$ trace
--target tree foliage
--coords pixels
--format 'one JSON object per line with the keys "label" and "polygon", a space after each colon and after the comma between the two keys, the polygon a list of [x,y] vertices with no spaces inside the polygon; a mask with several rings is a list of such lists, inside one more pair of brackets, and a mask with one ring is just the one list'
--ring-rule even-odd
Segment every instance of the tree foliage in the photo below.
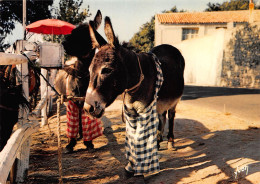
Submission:
{"label": "tree foliage", "polygon": [[154,23],[155,17],[153,16],[150,21],[142,25],[139,32],[134,35],[130,40],[130,44],[134,49],[137,52],[143,51],[144,52],[148,52],[154,45]]}
{"label": "tree foliage", "polygon": [[[139,31],[140,32],[135,33],[133,37],[131,38],[129,42],[131,47],[133,47],[136,52],[147,52],[151,50],[154,46],[154,39],[155,21],[155,16],[153,16],[150,21],[142,25]],[[178,12],[177,7],[175,6],[168,11],[163,11],[163,13],[167,13]],[[182,13],[185,10],[181,10]]]}
{"label": "tree foliage", "polygon": [[88,8],[83,10],[82,12],[80,9],[82,5],[83,1],[84,0],[60,0],[59,6],[58,19],[65,21],[66,21],[72,24],[77,25],[80,23],[84,22],[85,19],[91,15],[89,12],[89,6]]}
{"label": "tree foliage", "polygon": [[[91,17],[91,13],[89,13],[89,7],[86,9],[81,10],[81,5],[82,7],[83,0],[60,0],[58,9],[55,9],[54,17],[61,20],[68,22],[74,25],[77,25],[85,21],[87,17]],[[61,43],[64,39],[64,35],[54,35],[53,37],[53,41],[56,42]],[[45,40],[50,41],[52,41],[52,36],[48,35],[49,36],[45,36]]]}
{"label": "tree foliage", "polygon": [[[209,7],[204,10],[206,11],[224,11],[241,10],[248,10],[249,8],[249,0],[229,0],[231,1],[226,1],[221,4],[217,3],[216,4],[214,3],[210,3],[210,2],[206,5]],[[255,6],[255,9],[259,9],[260,8],[259,6]]]}
{"label": "tree foliage", "polygon": [[[15,27],[15,23],[17,22],[22,23],[23,9],[23,1],[21,0],[11,1],[13,0],[4,0],[0,1],[0,10],[1,14],[0,21],[0,51],[8,46],[8,44],[3,44],[5,37],[12,32]],[[53,4],[53,0],[27,0],[26,6],[27,14],[27,20],[26,24],[29,24],[36,21],[41,19],[50,18],[51,14],[49,10],[49,7]]]}
{"label": "tree foliage", "polygon": [[209,7],[204,10],[207,11],[221,11],[220,4],[218,3],[214,4],[216,3],[210,3],[210,2],[206,5]]}
{"label": "tree foliage", "polygon": [[179,11],[175,5],[174,7],[173,7],[169,10],[165,10],[161,12],[164,13],[169,13],[180,12],[184,12],[187,10],[182,9]]}

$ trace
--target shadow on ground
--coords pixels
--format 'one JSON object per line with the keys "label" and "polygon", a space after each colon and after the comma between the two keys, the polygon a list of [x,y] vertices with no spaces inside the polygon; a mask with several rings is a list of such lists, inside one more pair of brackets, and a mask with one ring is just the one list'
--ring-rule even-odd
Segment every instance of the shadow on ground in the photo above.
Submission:
{"label": "shadow on ground", "polygon": [[186,85],[184,89],[184,93],[182,97],[182,100],[189,100],[201,98],[219,96],[240,95],[245,94],[260,94],[260,89],[254,89],[236,88],[217,87],[212,87],[194,86]]}
{"label": "shadow on ground", "polygon": [[[256,150],[260,150],[260,129],[237,130],[211,131],[200,122],[189,119],[176,119],[175,131],[176,139],[176,145],[177,151],[171,151],[164,149],[158,153],[162,156],[160,161],[161,173],[154,175],[149,175],[145,177],[147,184],[170,184],[180,182],[197,172],[198,174],[203,171],[208,173],[198,180],[194,179],[191,183],[198,183],[202,180],[210,179],[212,177],[220,176],[215,183],[230,183],[235,182],[252,184],[245,177],[245,173],[241,173],[236,179],[234,176],[234,164],[245,158],[255,161],[246,163],[249,167],[248,176],[256,173],[260,167],[260,153]],[[108,127],[103,138],[97,139],[97,143],[102,142],[103,146],[101,146],[93,153],[87,153],[84,149],[80,149],[75,153],[68,155],[63,155],[63,183],[70,183],[86,184],[91,183],[107,183],[111,184],[124,183],[129,183],[124,177],[123,169],[126,163],[124,152],[124,126],[121,122],[121,125],[112,125],[113,129]],[[58,183],[57,153],[50,147],[55,146],[56,142],[47,146],[41,142],[33,144],[31,153],[30,168],[33,172],[29,173],[29,177],[26,183],[51,183]],[[167,143],[163,142],[162,149]],[[226,177],[220,177],[222,173]],[[213,171],[209,169],[214,166]],[[43,134],[38,136],[44,136]]]}
{"label": "shadow on ground", "polygon": [[246,172],[242,172],[235,178],[235,169],[229,165],[240,161],[245,158],[256,161],[255,163],[247,163],[249,170],[248,175],[258,172],[260,167],[260,152],[255,150],[260,150],[260,129],[236,130],[228,130],[211,132],[201,123],[197,121],[186,119],[176,119],[176,139],[178,140],[176,143],[177,153],[170,153],[167,151],[162,154],[168,158],[160,163],[161,171],[158,175],[152,176],[148,178],[148,183],[152,184],[159,183],[176,183],[185,178],[189,177],[191,173],[198,172],[201,170],[205,170],[213,166],[216,166],[216,172],[210,173],[199,181],[194,180],[192,183],[199,183],[204,179],[223,173],[227,176],[227,178],[218,180],[216,183],[230,183],[235,182],[252,184],[246,178]]}

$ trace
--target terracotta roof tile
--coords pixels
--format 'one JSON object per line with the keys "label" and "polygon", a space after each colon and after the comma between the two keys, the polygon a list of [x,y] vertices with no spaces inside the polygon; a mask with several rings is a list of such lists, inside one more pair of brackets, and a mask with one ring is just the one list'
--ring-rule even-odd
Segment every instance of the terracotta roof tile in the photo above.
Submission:
{"label": "terracotta roof tile", "polygon": [[[217,23],[238,22],[248,22],[249,20],[249,10],[241,10],[237,11],[226,11],[206,12],[196,12],[192,13],[188,12],[180,13],[168,13],[158,14],[156,15],[158,19],[159,22],[165,24],[184,24],[205,23]],[[255,10],[253,11],[254,15],[254,20],[260,21],[260,10]]]}

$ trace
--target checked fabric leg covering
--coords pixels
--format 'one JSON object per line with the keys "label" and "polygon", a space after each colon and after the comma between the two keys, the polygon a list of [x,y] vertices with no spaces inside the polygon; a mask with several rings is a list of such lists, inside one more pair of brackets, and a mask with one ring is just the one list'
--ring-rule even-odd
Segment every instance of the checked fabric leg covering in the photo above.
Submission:
{"label": "checked fabric leg covering", "polygon": [[126,159],[129,161],[125,169],[130,172],[134,173],[135,176],[140,175],[151,172],[159,172],[160,168],[159,163],[157,144],[157,133],[159,120],[158,115],[156,108],[157,100],[157,95],[159,90],[162,85],[163,81],[163,76],[159,61],[154,54],[153,57],[155,61],[157,72],[157,79],[155,87],[155,92],[154,99],[149,106],[144,109],[143,112],[138,113],[138,115],[132,115],[127,109],[125,105],[123,107],[123,114],[126,125],[126,142],[125,140]]}
{"label": "checked fabric leg covering", "polygon": [[103,135],[103,127],[101,121],[98,119],[92,119],[88,117],[85,111],[82,111],[82,123],[83,137],[84,141],[89,141],[94,139],[102,135]]}
{"label": "checked fabric leg covering", "polygon": [[[87,116],[86,112],[82,110],[82,114],[81,119],[82,117],[82,122],[83,140],[85,141],[89,141],[94,139],[102,135],[103,135],[103,131],[102,122],[98,119],[92,119]],[[70,138],[77,138],[77,135],[79,131],[79,110],[80,110],[76,104],[71,101],[69,101],[67,107],[67,137]]]}
{"label": "checked fabric leg covering", "polygon": [[79,109],[76,104],[71,101],[69,101],[67,107],[67,137],[70,138],[77,138],[77,136],[79,129]]}

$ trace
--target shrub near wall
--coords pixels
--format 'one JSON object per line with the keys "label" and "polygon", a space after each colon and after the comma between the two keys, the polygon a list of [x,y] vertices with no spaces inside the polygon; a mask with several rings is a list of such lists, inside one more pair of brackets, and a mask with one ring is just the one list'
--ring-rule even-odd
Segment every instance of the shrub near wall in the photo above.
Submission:
{"label": "shrub near wall", "polygon": [[260,88],[260,31],[259,26],[255,25],[246,24],[243,28],[237,28],[234,32],[224,51],[222,66],[222,78],[221,80],[222,86],[233,87],[239,87]]}

